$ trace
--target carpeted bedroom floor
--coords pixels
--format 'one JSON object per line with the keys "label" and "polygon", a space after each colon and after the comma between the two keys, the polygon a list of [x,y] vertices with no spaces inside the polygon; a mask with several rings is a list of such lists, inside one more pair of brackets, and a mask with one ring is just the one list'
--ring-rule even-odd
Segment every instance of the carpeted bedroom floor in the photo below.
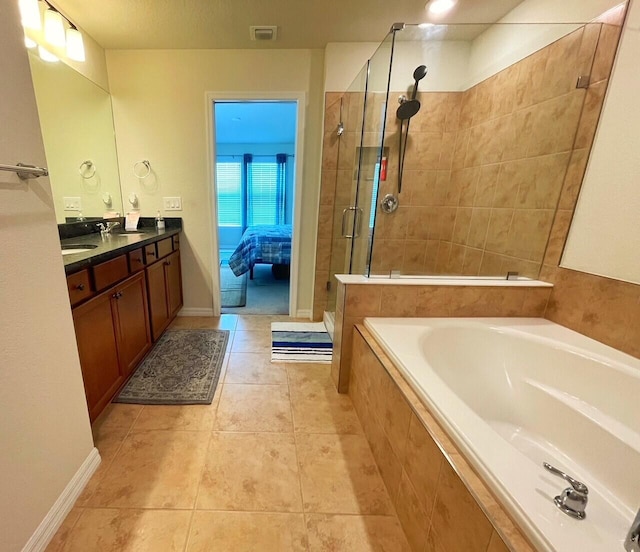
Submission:
{"label": "carpeted bedroom floor", "polygon": [[246,306],[242,307],[222,308],[222,313],[229,314],[289,314],[289,290],[290,280],[276,280],[272,274],[271,265],[256,265],[254,268],[254,280],[248,279],[247,284],[247,295]]}

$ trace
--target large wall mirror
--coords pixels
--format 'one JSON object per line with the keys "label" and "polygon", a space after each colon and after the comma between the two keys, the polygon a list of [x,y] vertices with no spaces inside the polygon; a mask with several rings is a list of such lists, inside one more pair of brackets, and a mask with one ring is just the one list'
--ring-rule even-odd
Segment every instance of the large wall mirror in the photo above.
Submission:
{"label": "large wall mirror", "polygon": [[70,67],[61,62],[46,62],[30,52],[29,59],[53,194],[57,223],[76,221],[80,218],[113,217],[122,215],[123,211],[111,102],[109,93]]}

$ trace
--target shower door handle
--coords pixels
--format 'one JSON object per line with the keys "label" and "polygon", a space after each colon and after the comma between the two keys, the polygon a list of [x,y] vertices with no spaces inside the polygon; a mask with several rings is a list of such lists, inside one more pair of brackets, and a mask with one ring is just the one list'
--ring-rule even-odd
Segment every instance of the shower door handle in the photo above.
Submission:
{"label": "shower door handle", "polygon": [[[349,206],[342,211],[342,215],[341,234],[343,238],[351,239],[359,236],[358,230],[355,224],[358,218],[357,213],[360,208],[355,206]],[[353,211],[354,213],[354,227],[353,234],[347,234],[346,225],[347,213]]]}

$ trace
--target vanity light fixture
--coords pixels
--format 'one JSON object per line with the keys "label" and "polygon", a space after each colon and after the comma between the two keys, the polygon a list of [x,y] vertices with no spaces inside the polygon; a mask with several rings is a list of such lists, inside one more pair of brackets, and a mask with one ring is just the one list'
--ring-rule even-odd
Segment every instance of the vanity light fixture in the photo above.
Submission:
{"label": "vanity light fixture", "polygon": [[43,61],[50,62],[58,62],[59,58],[50,52],[40,45],[38,47],[38,52],[39,56]]}
{"label": "vanity light fixture", "polygon": [[46,41],[52,46],[63,47],[65,46],[65,33],[63,19],[61,14],[51,6],[49,6],[44,15],[44,36]]}
{"label": "vanity light fixture", "polygon": [[21,17],[21,21],[24,28],[36,30],[40,30],[42,27],[40,16],[39,5],[38,0],[19,0],[19,6]]}
{"label": "vanity light fixture", "polygon": [[[66,56],[72,60],[82,62],[86,60],[83,38],[76,25],[72,22],[47,0],[41,0],[46,4],[47,8],[44,13],[44,26],[40,16],[39,0],[18,0],[23,28],[27,30],[39,31],[44,28],[43,32],[44,40],[50,45],[60,49],[65,48]],[[47,61],[58,61],[58,57],[40,46],[40,57]],[[31,37],[25,34],[25,45],[29,48],[36,47],[39,37],[30,33]]]}
{"label": "vanity light fixture", "polygon": [[76,61],[83,62],[86,60],[82,35],[74,25],[70,23],[71,26],[66,30],[66,53],[69,58]]}
{"label": "vanity light fixture", "polygon": [[25,34],[24,38],[25,46],[29,49],[31,49],[37,47],[37,43]]}
{"label": "vanity light fixture", "polygon": [[456,4],[458,0],[431,0],[427,5],[429,12],[434,15],[442,15],[446,13],[452,9]]}

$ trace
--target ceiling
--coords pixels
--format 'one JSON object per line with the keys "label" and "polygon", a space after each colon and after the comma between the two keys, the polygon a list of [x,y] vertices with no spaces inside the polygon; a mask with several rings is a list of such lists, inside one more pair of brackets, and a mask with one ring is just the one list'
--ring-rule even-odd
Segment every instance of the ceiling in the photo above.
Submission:
{"label": "ceiling", "polygon": [[[494,23],[523,0],[459,0],[453,11],[444,18],[439,19],[429,18],[425,8],[425,0],[107,0],[53,0],[54,4],[77,25],[83,28],[105,49],[172,49],[203,48],[226,49],[265,48],[324,48],[328,42],[381,42],[394,22],[417,23],[429,21],[451,23]],[[278,40],[271,42],[250,40],[249,29],[250,25],[278,25]]]}
{"label": "ceiling", "polygon": [[297,106],[296,102],[245,102],[215,102],[215,119],[216,143],[239,143],[266,144],[270,143],[289,144],[295,143]]}

